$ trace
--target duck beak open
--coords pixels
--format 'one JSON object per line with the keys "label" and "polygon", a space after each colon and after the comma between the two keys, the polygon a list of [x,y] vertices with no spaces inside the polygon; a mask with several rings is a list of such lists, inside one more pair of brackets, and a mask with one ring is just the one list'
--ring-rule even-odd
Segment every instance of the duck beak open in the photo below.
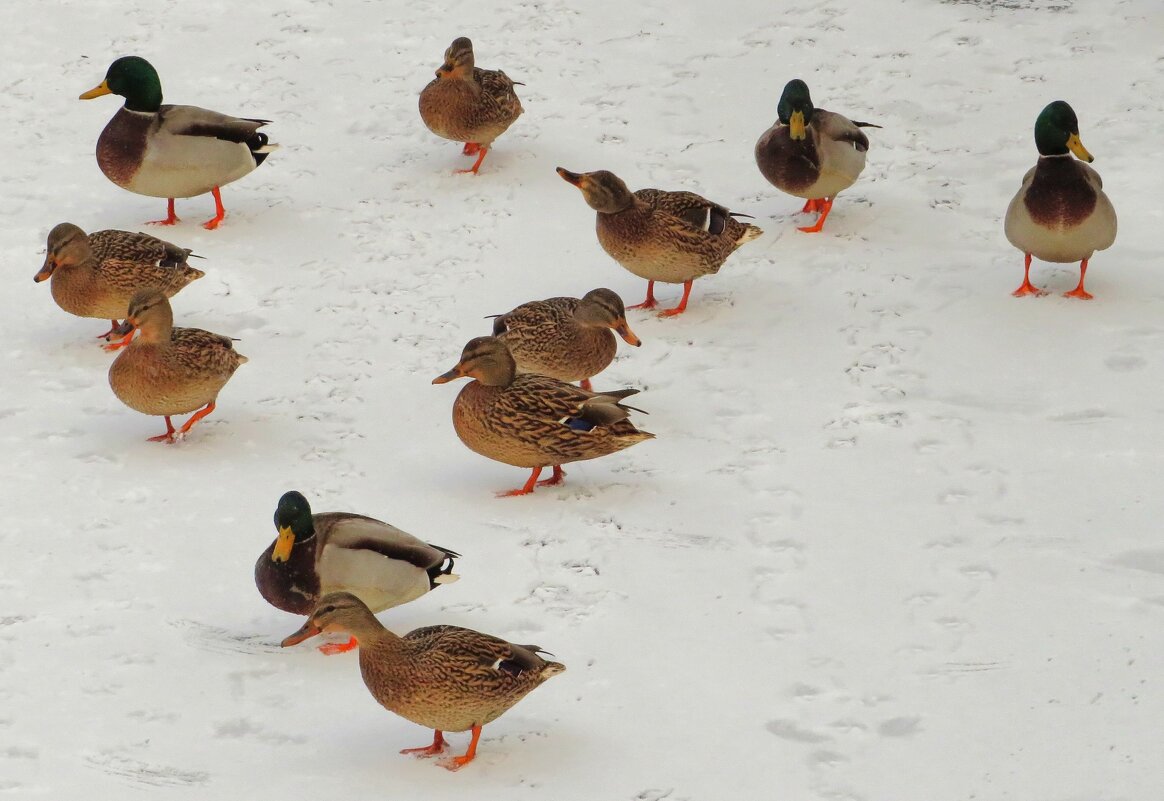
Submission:
{"label": "duck beak open", "polygon": [[301,628],[281,641],[281,647],[289,647],[300,643],[323,632],[316,624],[312,618],[309,618]]}
{"label": "duck beak open", "polygon": [[641,346],[641,341],[633,332],[625,319],[620,319],[612,328],[622,339],[630,345],[637,347]]}
{"label": "duck beak open", "polygon": [[271,559],[275,562],[285,562],[289,561],[294,545],[295,538],[291,528],[288,526],[279,527],[279,533],[273,549]]}
{"label": "duck beak open", "polygon": [[1081,160],[1090,163],[1095,160],[1083,145],[1079,136],[1076,132],[1068,137],[1067,146],[1070,151]]}
{"label": "duck beak open", "polygon": [[85,92],[78,97],[82,100],[88,100],[113,93],[106,81],[102,81],[99,85]]}
{"label": "duck beak open", "polygon": [[565,181],[581,189],[585,178],[584,174],[575,173],[564,169],[565,168],[557,167],[556,171]]}
{"label": "duck beak open", "polygon": [[804,114],[802,111],[796,111],[791,114],[789,125],[790,131],[790,135],[793,140],[802,140],[806,137]]}
{"label": "duck beak open", "polygon": [[432,384],[440,384],[447,383],[456,379],[467,376],[459,363],[448,371],[438,376],[432,380]]}

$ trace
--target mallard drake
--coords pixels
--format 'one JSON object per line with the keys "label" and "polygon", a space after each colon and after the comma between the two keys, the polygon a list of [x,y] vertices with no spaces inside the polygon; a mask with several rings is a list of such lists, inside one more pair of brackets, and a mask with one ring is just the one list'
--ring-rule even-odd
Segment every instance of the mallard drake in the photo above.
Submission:
{"label": "mallard drake", "polygon": [[483,726],[495,720],[546,680],[565,671],[565,665],[543,659],[538,653],[547,653],[538,645],[516,645],[493,636],[452,625],[427,626],[399,636],[386,629],[360,599],[348,593],[331,593],[322,598],[304,628],[310,630],[343,630],[358,640],[361,675],[372,696],[386,709],[414,723],[434,730],[433,744],[400,752],[426,758],[442,753],[447,746],[442,733],[472,730],[472,740],[464,755],[448,758],[439,764],[454,771],[473,761]]}
{"label": "mallard drake", "polygon": [[112,93],[124,97],[126,102],[106,126],[97,142],[96,157],[103,174],[116,184],[137,194],[168,198],[167,217],[154,224],[170,225],[176,222],[174,199],[213,193],[217,214],[203,226],[214,230],[226,216],[219,189],[251,172],[278,146],[269,142],[266,134],[257,130],[269,120],[239,118],[192,106],[162,104],[162,91],[158,74],[147,60],[129,55],[112,62],[102,83],[79,96],[83,101]]}
{"label": "mallard drake", "polygon": [[580,189],[587,204],[597,212],[597,233],[600,244],[608,254],[630,272],[649,281],[646,301],[629,308],[653,309],[657,304],[652,291],[655,281],[684,284],[684,294],[678,306],[662,312],[660,316],[674,316],[685,311],[694,279],[717,273],[727,257],[743,244],[760,236],[764,232],[756,226],[739,222],[735,217],[748,217],[690,192],[641,189],[632,193],[620,178],[606,170],[576,174],[560,167],[556,170],[564,180]]}
{"label": "mallard drake", "polygon": [[1078,286],[1064,295],[1081,299],[1092,299],[1092,295],[1084,289],[1084,280],[1090,258],[1096,250],[1103,250],[1113,245],[1117,231],[1117,220],[1113,205],[1102,189],[1102,179],[1096,171],[1084,163],[1094,159],[1081,142],[1077,115],[1065,101],[1055,101],[1046,106],[1037,118],[1034,131],[1039,157],[1036,165],[1025,174],[1020,188],[1007,209],[1004,228],[1007,240],[1025,254],[1024,281],[1013,295],[1042,294],[1029,280],[1032,255],[1044,261],[1060,263],[1081,262]]}
{"label": "mallard drake", "polygon": [[638,347],[642,343],[627,324],[623,300],[610,289],[600,288],[589,292],[581,298],[559,297],[525,303],[494,319],[493,335],[505,343],[514,359],[519,373],[536,373],[569,382],[580,381],[583,389],[592,390],[590,378],[605,369],[613,360],[616,350],[615,332],[629,344]]}
{"label": "mallard drake", "polygon": [[[82,317],[110,319],[111,329],[98,337],[108,341],[118,327],[133,295],[143,288],[158,288],[170,298],[191,282],[204,276],[204,272],[189,266],[187,260],[192,251],[144,234],[117,230],[101,230],[88,235],[76,225],[61,222],[48,234],[46,259],[33,281],[40,282],[51,278],[51,293],[58,306],[67,312]],[[133,335],[132,330],[127,337],[105,346],[106,350],[115,350],[128,344]]]}
{"label": "mallard drake", "polygon": [[[536,487],[560,484],[565,474],[560,465],[609,455],[655,436],[639,430],[627,419],[632,408],[619,402],[639,390],[631,389],[594,393],[550,377],[534,374],[517,374],[517,366],[506,344],[496,337],[479,337],[467,343],[457,365],[432,381],[438,385],[464,376],[474,379],[462,389],[453,405],[453,426],[464,444],[477,453],[503,463],[533,470],[524,487],[500,494],[504,497],[528,494]],[[553,466],[553,478],[537,482],[543,467]]]}
{"label": "mallard drake", "polygon": [[477,174],[482,163],[494,140],[507,130],[524,111],[514,89],[515,83],[503,71],[475,68],[472,42],[467,38],[461,37],[453,41],[444,54],[444,62],[436,72],[436,77],[421,92],[418,105],[422,119],[431,131],[442,138],[464,143],[463,154],[478,156],[471,169],[456,172]]}
{"label": "mallard drake", "polygon": [[[255,566],[255,582],[262,596],[277,609],[300,615],[309,615],[323,595],[343,591],[359,597],[372,611],[380,611],[412,601],[440,585],[456,581],[460,577],[452,573],[456,552],[426,543],[396,527],[373,518],[346,512],[313,513],[307,499],[298,491],[289,491],[280,498],[274,517],[278,537],[259,557]],[[349,650],[357,645],[354,639],[344,645],[321,645],[320,650],[330,654]],[[282,641],[284,647],[303,641],[302,630]]]}
{"label": "mallard drake", "polygon": [[795,78],[785,86],[778,105],[778,121],[759,138],[755,148],[755,158],[763,177],[784,192],[807,200],[801,212],[814,212],[820,215],[814,225],[798,229],[804,232],[819,232],[831,210],[836,195],[853,184],[864,169],[870,142],[861,127],[881,128],[871,123],[851,120],[841,115],[814,107],[806,83]]}
{"label": "mallard drake", "polygon": [[[154,441],[173,442],[187,433],[193,425],[215,409],[217,395],[237,369],[249,360],[234,350],[230,338],[199,329],[174,327],[172,310],[166,295],[155,289],[146,289],[135,294],[130,303],[125,321],[114,333],[121,335],[131,334],[135,328],[141,332],[119,355],[109,369],[109,383],[115,395],[128,407],[144,414],[165,416],[168,432],[148,439]],[[196,411],[177,432],[172,424],[171,416]]]}

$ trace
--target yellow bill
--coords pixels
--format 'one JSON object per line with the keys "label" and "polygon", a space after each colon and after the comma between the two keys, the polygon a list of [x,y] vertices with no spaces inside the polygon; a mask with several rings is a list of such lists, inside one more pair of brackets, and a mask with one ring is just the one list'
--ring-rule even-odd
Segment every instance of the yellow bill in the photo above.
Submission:
{"label": "yellow bill", "polygon": [[1094,162],[1093,158],[1083,145],[1078,134],[1073,133],[1068,137],[1067,146],[1072,153],[1082,160],[1089,163]]}
{"label": "yellow bill", "polygon": [[290,527],[280,527],[279,534],[272,553],[272,561],[279,562],[285,562],[289,561],[293,548],[295,540],[294,534]]}
{"label": "yellow bill", "polygon": [[112,91],[108,86],[106,81],[102,81],[99,85],[90,90],[80,95],[78,99],[86,100],[91,99],[112,93]]}
{"label": "yellow bill", "polygon": [[799,111],[794,111],[791,116],[789,125],[791,138],[795,140],[801,140],[805,138],[806,134],[804,116],[803,112]]}

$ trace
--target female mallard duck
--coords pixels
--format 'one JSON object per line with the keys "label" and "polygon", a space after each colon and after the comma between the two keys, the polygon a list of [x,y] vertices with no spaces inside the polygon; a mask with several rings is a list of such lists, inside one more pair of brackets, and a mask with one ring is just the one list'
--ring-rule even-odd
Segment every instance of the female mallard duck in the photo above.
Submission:
{"label": "female mallard duck", "polygon": [[[144,414],[165,416],[168,431],[149,440],[171,442],[185,435],[196,422],[215,410],[217,395],[239,366],[247,362],[247,358],[235,351],[229,338],[199,329],[173,327],[172,309],[166,296],[155,288],[138,292],[131,300],[125,322],[115,333],[123,335],[139,329],[140,333],[120,354],[109,369],[109,383],[114,393],[125,405]],[[191,412],[199,409],[176,433],[170,416]]]}
{"label": "female mallard duck", "polygon": [[431,131],[442,138],[465,143],[463,150],[464,155],[477,155],[476,161],[470,169],[457,172],[476,174],[492,144],[524,112],[521,103],[514,90],[515,83],[501,70],[486,70],[475,67],[472,43],[468,38],[459,37],[446,50],[443,64],[436,72],[436,77],[420,92],[419,109],[423,121]]}
{"label": "female mallard duck", "polygon": [[588,205],[597,211],[597,236],[605,251],[631,273],[648,280],[647,299],[631,308],[651,309],[657,305],[652,291],[655,281],[684,284],[684,292],[679,306],[662,312],[660,316],[674,316],[685,311],[694,279],[717,273],[727,257],[743,244],[760,236],[764,232],[756,226],[739,222],[735,217],[746,217],[691,192],[644,189],[632,193],[621,179],[606,170],[578,174],[559,167],[556,172],[565,180],[580,189]]}
{"label": "female mallard duck", "polygon": [[[309,615],[323,595],[342,591],[355,595],[374,612],[398,606],[413,600],[444,583],[454,582],[460,577],[452,573],[456,552],[428,544],[389,524],[362,515],[343,512],[313,514],[306,498],[295,490],[281,496],[273,519],[279,536],[260,556],[255,566],[255,582],[261,594],[274,607],[294,614]],[[324,653],[338,653],[357,647],[354,639],[345,644],[320,646]],[[283,640],[282,646],[294,645],[306,638],[301,631]]]}
{"label": "female mallard duck", "polygon": [[[1039,155],[1038,163],[1025,174],[1020,189],[1009,205],[1005,219],[1005,233],[1008,240],[1025,254],[1025,271],[1023,284],[1012,294],[1019,296],[1041,293],[1030,283],[1029,274],[1032,256],[1044,261],[1060,263],[1080,262],[1080,276],[1078,286],[1065,296],[1091,300],[1092,295],[1083,288],[1089,260],[1096,250],[1104,250],[1113,244],[1117,230],[1117,218],[1112,204],[1102,189],[1102,180],[1098,173],[1083,162],[1092,162],[1093,158],[1081,143],[1077,117],[1070,105],[1063,101],[1055,101],[1044,108],[1035,122],[1035,140]],[[1073,160],[1072,153],[1083,161]]]}
{"label": "female mallard duck", "polygon": [[163,105],[160,80],[153,66],[141,57],[127,56],[112,62],[102,83],[79,96],[86,100],[109,94],[121,95],[126,101],[104,129],[97,143],[96,157],[101,170],[112,182],[134,193],[168,199],[168,217],[155,223],[169,226],[177,221],[173,199],[213,193],[217,214],[203,226],[214,230],[225,216],[219,188],[253,172],[277,146],[269,143],[267,135],[257,130],[269,120],[237,118],[193,106]]}
{"label": "female mallard duck", "polygon": [[483,726],[495,720],[546,680],[565,671],[565,664],[544,660],[538,653],[545,653],[538,645],[516,645],[496,637],[452,625],[427,626],[399,636],[383,627],[364,603],[349,593],[335,593],[324,596],[304,627],[306,631],[345,630],[357,640],[362,678],[375,700],[390,711],[414,723],[434,730],[433,744],[400,752],[428,758],[439,754],[447,747],[442,733],[472,730],[472,739],[465,754],[442,761],[442,766],[454,771],[473,761]]}
{"label": "female mallard duck", "polygon": [[610,289],[600,288],[587,293],[583,298],[561,297],[529,302],[495,318],[493,335],[505,343],[516,362],[518,373],[536,373],[569,382],[580,381],[583,389],[592,390],[590,378],[605,369],[613,360],[616,350],[615,331],[629,344],[636,347],[642,344],[627,324],[623,300]]}
{"label": "female mallard duck", "polygon": [[817,212],[820,216],[813,226],[798,228],[804,232],[819,232],[831,210],[836,195],[853,184],[864,169],[870,141],[860,129],[864,127],[880,128],[872,123],[854,121],[838,114],[814,107],[807,86],[802,80],[794,79],[785,86],[778,105],[778,121],[761,136],[755,147],[755,159],[763,176],[779,189],[794,196],[808,199],[801,212]]}
{"label": "female mallard duck", "polygon": [[[597,394],[547,376],[517,373],[516,363],[505,343],[494,337],[479,337],[468,342],[457,365],[432,381],[438,385],[464,376],[474,379],[462,389],[453,405],[453,425],[462,442],[476,453],[512,466],[530,468],[533,473],[522,488],[499,494],[503,497],[528,494],[537,486],[559,485],[565,474],[560,465],[607,455],[654,437],[651,433],[638,430],[627,418],[632,407],[623,406],[619,401],[638,392],[635,388]],[[553,478],[537,482],[543,467],[553,466]]]}
{"label": "female mallard duck", "polygon": [[[88,235],[75,224],[60,223],[48,235],[46,260],[34,279],[37,283],[51,278],[51,294],[59,307],[76,316],[109,319],[112,324],[111,330],[97,337],[110,340],[135,293],[144,288],[158,288],[170,298],[191,282],[204,276],[204,272],[189,266],[186,260],[193,252],[144,234],[115,230],[98,231]],[[123,339],[105,346],[106,350],[113,351],[128,344],[133,335],[132,331]]]}

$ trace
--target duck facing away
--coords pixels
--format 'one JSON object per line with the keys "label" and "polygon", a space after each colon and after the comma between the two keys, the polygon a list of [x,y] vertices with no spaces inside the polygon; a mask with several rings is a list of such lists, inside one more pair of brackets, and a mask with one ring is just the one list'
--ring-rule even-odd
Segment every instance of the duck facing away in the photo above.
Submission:
{"label": "duck facing away", "polygon": [[[454,582],[460,577],[452,573],[456,552],[426,543],[396,527],[373,518],[346,512],[313,513],[307,499],[298,491],[289,491],[280,498],[274,517],[278,537],[259,557],[255,566],[255,582],[262,596],[274,607],[297,615],[309,615],[323,595],[343,591],[356,596],[375,613],[412,601],[442,584]],[[307,628],[288,637],[281,643],[286,648],[318,633]],[[358,645],[354,639],[345,644],[320,646],[320,651],[330,654],[347,651]]]}
{"label": "duck facing away", "polygon": [[[40,282],[50,278],[51,295],[59,307],[76,316],[111,320],[111,329],[97,338],[108,341],[121,324],[119,320],[125,313],[134,294],[141,289],[157,288],[170,298],[193,281],[204,276],[204,272],[189,266],[187,259],[193,252],[145,234],[116,230],[101,230],[88,235],[76,225],[61,222],[48,235],[46,260],[33,281]],[[133,334],[132,330],[125,338],[105,346],[106,350],[115,350],[127,345]]]}
{"label": "duck facing away", "polygon": [[861,127],[881,128],[871,123],[854,121],[841,115],[814,107],[806,83],[795,78],[785,86],[777,107],[778,121],[758,139],[755,149],[755,159],[763,176],[783,192],[807,199],[802,211],[820,214],[815,224],[798,230],[810,233],[820,232],[831,210],[836,195],[853,184],[864,169],[870,142]]}
{"label": "duck facing away", "polygon": [[[119,355],[109,369],[109,383],[115,395],[128,407],[144,414],[165,416],[167,432],[148,439],[154,441],[173,442],[187,433],[194,424],[215,410],[217,395],[237,369],[249,360],[234,350],[230,338],[199,329],[174,327],[172,309],[166,296],[155,288],[137,292],[130,302],[125,322],[115,333],[128,334],[137,329],[140,333]],[[196,411],[177,432],[171,421],[171,416]]]}
{"label": "duck facing away", "polygon": [[226,216],[219,189],[251,172],[278,146],[270,143],[266,134],[257,130],[269,120],[239,118],[192,106],[162,104],[160,77],[149,62],[134,55],[114,60],[101,84],[79,96],[84,101],[112,93],[124,97],[126,102],[105,127],[97,142],[96,157],[102,172],[114,183],[136,194],[168,198],[167,217],[154,224],[171,225],[179,220],[175,214],[174,199],[213,193],[217,214],[203,226],[214,230]]}
{"label": "duck facing away", "polygon": [[[639,430],[627,419],[632,409],[619,401],[638,392],[635,388],[608,392],[592,392],[544,375],[517,373],[516,362],[504,342],[494,337],[479,337],[468,342],[457,365],[432,381],[438,385],[464,376],[473,379],[462,389],[453,405],[453,423],[458,436],[467,447],[483,456],[509,465],[531,469],[533,473],[522,488],[499,494],[504,497],[528,494],[536,487],[560,484],[565,474],[560,465],[609,455],[655,436]],[[543,467],[553,466],[553,478],[537,482]]]}
{"label": "duck facing away", "polygon": [[717,273],[727,257],[742,245],[760,236],[764,232],[758,227],[738,221],[735,217],[746,217],[691,192],[642,189],[632,193],[620,178],[607,170],[585,173],[574,173],[559,167],[556,172],[565,180],[580,189],[588,205],[597,212],[596,228],[599,241],[604,250],[628,271],[649,281],[646,301],[629,308],[653,309],[656,305],[653,290],[655,282],[684,284],[683,297],[677,307],[662,312],[660,316],[674,316],[685,311],[694,279]]}
{"label": "duck facing away", "polygon": [[1025,174],[1020,188],[1007,209],[1004,228],[1007,239],[1025,255],[1024,282],[1013,295],[1042,294],[1029,280],[1032,256],[1044,261],[1063,263],[1080,262],[1080,278],[1076,288],[1064,295],[1081,299],[1092,299],[1092,295],[1084,289],[1084,280],[1090,258],[1096,250],[1103,250],[1115,243],[1117,220],[1114,208],[1102,188],[1102,178],[1088,164],[1094,159],[1081,142],[1077,117],[1070,105],[1063,101],[1055,101],[1044,108],[1035,122],[1035,140],[1039,154],[1038,163]]}
{"label": "duck facing away", "polygon": [[494,140],[507,130],[524,111],[514,89],[515,83],[502,71],[476,68],[472,43],[468,38],[461,37],[453,41],[445,53],[443,63],[436,73],[436,77],[421,91],[419,102],[420,117],[431,131],[442,138],[464,143],[463,154],[478,156],[472,167],[459,173],[477,173]]}
{"label": "duck facing away", "polygon": [[546,653],[537,645],[516,645],[496,637],[452,625],[423,626],[400,637],[383,627],[364,603],[349,593],[335,593],[323,596],[307,624],[316,629],[348,631],[358,642],[361,674],[370,693],[384,708],[414,723],[434,730],[433,744],[400,752],[426,758],[440,754],[447,747],[442,733],[472,730],[472,738],[466,754],[442,760],[441,765],[454,771],[473,761],[483,726],[495,720],[546,680],[565,671],[565,665],[543,659],[538,653]]}
{"label": "duck facing away", "polygon": [[506,344],[517,365],[518,373],[536,373],[569,382],[580,381],[583,389],[592,390],[590,378],[605,369],[612,361],[616,352],[615,332],[631,345],[637,347],[642,343],[627,324],[623,300],[610,289],[600,288],[589,292],[581,298],[561,297],[529,302],[495,318],[492,334]]}

